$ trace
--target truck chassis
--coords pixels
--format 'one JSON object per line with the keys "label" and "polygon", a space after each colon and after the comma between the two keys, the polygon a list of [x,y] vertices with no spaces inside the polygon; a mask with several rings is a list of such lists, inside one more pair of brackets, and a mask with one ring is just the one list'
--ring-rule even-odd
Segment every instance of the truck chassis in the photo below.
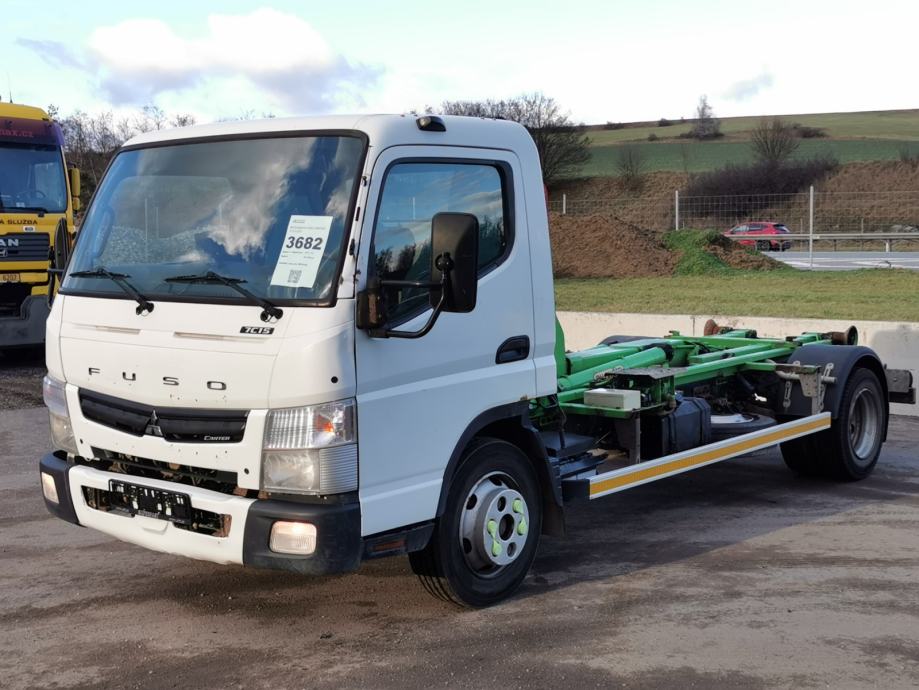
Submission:
{"label": "truck chassis", "polygon": [[[538,434],[547,465],[545,472],[529,472],[521,449],[484,433],[446,486],[446,503],[427,545],[410,555],[414,569],[430,593],[461,605],[481,606],[497,602],[518,587],[534,558],[536,539],[524,540],[527,532],[564,533],[563,505],[602,497],[779,444],[786,464],[797,473],[851,481],[866,478],[876,464],[887,431],[888,401],[915,403],[910,372],[886,369],[870,349],[858,346],[855,327],[844,332],[806,333],[784,339],[762,338],[753,330],[722,328],[709,321],[704,337],[684,336],[675,331],[662,338],[612,336],[594,348],[567,353],[561,326],[556,325],[557,394],[530,401],[527,422]],[[533,491],[534,482],[543,487],[542,501]],[[689,411],[681,425],[680,410]]]}

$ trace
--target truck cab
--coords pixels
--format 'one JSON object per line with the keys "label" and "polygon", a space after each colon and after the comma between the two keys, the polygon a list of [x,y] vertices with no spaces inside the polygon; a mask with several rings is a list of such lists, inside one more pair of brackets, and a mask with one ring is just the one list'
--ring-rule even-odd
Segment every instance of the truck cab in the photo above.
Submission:
{"label": "truck cab", "polygon": [[44,339],[49,293],[53,288],[49,273],[49,252],[54,245],[58,224],[63,220],[72,236],[75,209],[79,203],[79,173],[73,169],[68,175],[63,152],[63,138],[60,127],[41,108],[0,102],[0,348],[40,345]]}
{"label": "truck cab", "polygon": [[[539,164],[532,138],[518,124],[463,118],[438,118],[433,128],[413,116],[364,116],[217,124],[137,136],[116,155],[89,208],[48,323],[46,396],[53,401],[52,427],[58,454],[50,463],[60,502],[51,506],[72,521],[148,547],[224,563],[243,563],[321,573],[353,569],[376,543],[404,552],[408,538],[421,540],[442,507],[445,470],[458,462],[465,441],[488,425],[511,423],[521,430],[529,399],[555,392],[554,307],[548,234]],[[433,312],[426,288],[390,285],[388,281],[431,281],[432,225],[443,212],[473,220],[478,248],[473,277],[477,293],[472,311],[442,314],[424,338],[387,335],[420,330]],[[133,516],[116,503],[141,485],[161,507],[169,491],[191,504],[167,508],[184,516],[170,522],[132,504]],[[356,327],[358,296],[375,280],[387,313],[373,331]],[[279,545],[284,539],[311,544],[305,552]],[[281,534],[282,529],[304,530],[310,536]]]}

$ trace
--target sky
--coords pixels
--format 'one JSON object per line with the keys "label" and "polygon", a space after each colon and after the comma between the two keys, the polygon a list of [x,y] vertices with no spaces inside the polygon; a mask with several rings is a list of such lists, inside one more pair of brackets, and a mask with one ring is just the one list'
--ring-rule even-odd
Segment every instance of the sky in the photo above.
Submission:
{"label": "sky", "polygon": [[269,113],[280,116],[352,112],[405,112],[451,100],[502,98],[538,90],[556,99],[576,122],[597,123],[691,117],[699,97],[705,93],[718,116],[759,115],[917,108],[919,2],[915,0],[834,1],[582,0],[578,2],[497,0],[352,0],[345,2],[254,0],[158,0],[151,2],[84,0],[0,0],[0,96],[40,107],[54,103],[64,115],[74,111],[128,113],[150,103],[169,113],[191,113],[201,122]]}

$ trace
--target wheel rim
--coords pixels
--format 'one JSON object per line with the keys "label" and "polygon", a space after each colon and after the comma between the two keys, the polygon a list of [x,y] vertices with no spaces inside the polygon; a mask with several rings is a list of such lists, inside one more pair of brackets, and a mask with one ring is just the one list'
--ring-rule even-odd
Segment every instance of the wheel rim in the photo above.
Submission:
{"label": "wheel rim", "polygon": [[486,576],[493,575],[512,563],[522,554],[529,534],[530,518],[527,503],[513,479],[503,473],[492,473],[481,478],[468,494],[463,505],[459,531],[460,546],[467,564],[476,573]]}
{"label": "wheel rim", "polygon": [[850,447],[856,462],[861,466],[867,465],[872,460],[880,439],[880,405],[875,392],[868,387],[858,388],[851,401],[849,411],[849,427],[848,427]]}

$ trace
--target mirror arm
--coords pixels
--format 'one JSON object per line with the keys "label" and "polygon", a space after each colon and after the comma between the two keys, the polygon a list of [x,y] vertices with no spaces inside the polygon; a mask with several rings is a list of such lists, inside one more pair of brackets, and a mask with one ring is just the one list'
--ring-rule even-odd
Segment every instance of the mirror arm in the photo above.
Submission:
{"label": "mirror arm", "polygon": [[381,286],[406,287],[416,287],[430,289],[440,287],[441,291],[438,301],[427,321],[422,328],[417,331],[407,331],[380,329],[370,331],[369,335],[373,337],[415,339],[425,336],[432,329],[443,310],[445,302],[449,275],[452,265],[448,261],[443,267],[440,282],[424,282],[387,280],[381,281]]}
{"label": "mirror arm", "polygon": [[[424,336],[431,330],[442,311],[445,299],[442,294],[438,302],[424,326],[419,331],[411,331],[389,330],[381,329],[379,337],[390,338],[416,339]],[[371,333],[372,338],[375,333]]]}

